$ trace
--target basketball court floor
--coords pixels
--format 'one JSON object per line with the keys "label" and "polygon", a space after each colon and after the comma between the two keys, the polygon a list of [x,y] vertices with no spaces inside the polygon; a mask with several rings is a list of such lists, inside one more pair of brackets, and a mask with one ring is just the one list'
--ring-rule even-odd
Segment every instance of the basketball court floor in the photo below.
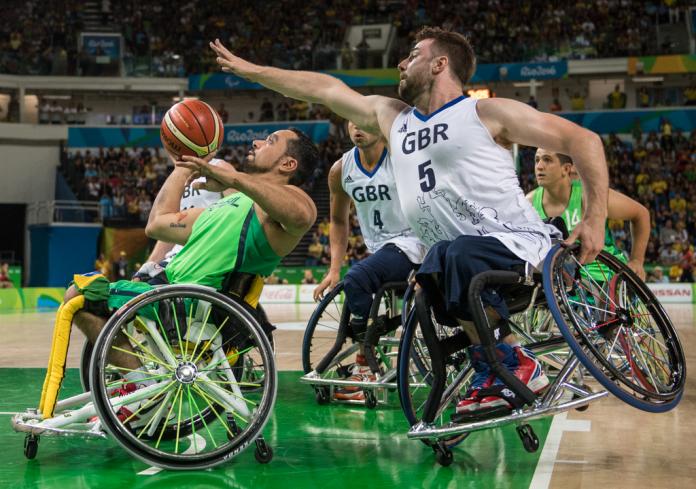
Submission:
{"label": "basketball court floor", "polygon": [[[251,447],[228,463],[211,470],[192,472],[165,472],[133,459],[113,441],[42,436],[36,460],[25,460],[23,453],[23,434],[13,433],[10,423],[11,414],[37,405],[49,351],[54,312],[0,314],[0,438],[3,455],[0,459],[0,488],[121,488],[224,487],[247,488],[368,487],[535,488],[676,488],[683,489],[694,486],[696,454],[693,449],[696,436],[696,328],[694,324],[695,308],[691,305],[671,305],[667,309],[677,327],[687,355],[687,387],[679,408],[665,414],[643,413],[611,397],[591,405],[587,411],[566,413],[532,423],[542,443],[538,453],[526,453],[512,426],[472,434],[454,452],[454,463],[449,467],[439,467],[431,450],[419,442],[405,438],[408,427],[395,394],[376,410],[343,405],[316,405],[311,387],[298,383],[302,334],[313,305],[288,306],[266,305],[271,321],[279,327],[275,334],[277,359],[280,371],[277,407],[263,434],[276,452],[271,464],[261,465],[255,461]],[[61,397],[81,391],[77,367],[83,339],[76,330],[71,340],[68,370]]]}

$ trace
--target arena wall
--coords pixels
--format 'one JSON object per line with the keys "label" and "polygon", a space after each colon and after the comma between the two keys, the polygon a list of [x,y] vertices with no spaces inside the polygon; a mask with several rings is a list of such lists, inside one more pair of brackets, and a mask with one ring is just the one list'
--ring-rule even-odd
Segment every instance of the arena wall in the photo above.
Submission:
{"label": "arena wall", "polygon": [[0,203],[29,203],[39,201],[54,200],[56,169],[60,161],[60,141],[67,140],[67,126],[42,126],[27,124],[8,124],[0,123],[0,166],[2,173],[0,180]]}

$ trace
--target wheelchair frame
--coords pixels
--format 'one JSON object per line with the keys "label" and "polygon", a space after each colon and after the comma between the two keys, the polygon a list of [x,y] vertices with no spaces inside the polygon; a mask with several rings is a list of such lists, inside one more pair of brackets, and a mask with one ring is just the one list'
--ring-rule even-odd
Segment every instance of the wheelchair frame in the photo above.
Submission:
{"label": "wheelchair frame", "polygon": [[[263,419],[250,422],[255,435],[248,439],[244,434],[239,447],[233,450],[232,457],[253,441],[256,445],[255,456],[260,463],[267,463],[272,459],[273,451],[265,442],[262,432],[275,402],[277,382],[273,353],[267,336],[254,317],[234,300],[209,287],[196,285],[168,285],[159,287],[133,298],[112,315],[104,326],[94,348],[95,352],[108,341],[110,332],[125,324],[139,323],[163,360],[173,365],[182,365],[166,342],[161,320],[159,330],[156,323],[137,314],[140,309],[160,300],[176,299],[183,293],[204,301],[202,309],[208,311],[195,344],[202,344],[199,356],[191,363],[194,367],[205,351],[211,351],[206,361],[209,371],[198,369],[195,378],[201,391],[223,409],[229,424],[233,415],[252,418],[257,408],[248,406],[240,386],[246,385],[237,381],[227,353],[212,340],[217,337],[203,338],[203,333],[216,327],[211,323],[206,325],[212,307],[227,307],[224,311],[243,323],[252,333],[265,358],[266,376],[271,376],[268,390],[267,413]],[[107,409],[115,410],[120,407],[150,398],[155,399],[164,394],[162,408],[151,409],[153,415],[142,418],[147,422],[141,434],[149,427],[147,435],[151,436],[162,427],[161,439],[172,413],[163,408],[170,402],[176,404],[176,398],[172,401],[173,387],[184,382],[180,377],[178,368],[174,372],[160,366],[156,369],[162,381],[116,397],[110,397],[119,387],[108,389],[100,397],[94,389],[57,402],[54,417],[46,419],[33,407],[11,418],[14,431],[26,433],[24,448],[25,454],[30,459],[36,456],[40,436],[79,436],[87,438],[107,438],[114,428],[107,428],[100,416]],[[204,468],[196,466],[179,467],[136,454],[117,437],[117,441],[129,452],[147,463],[169,469]],[[98,355],[93,354],[90,364],[90,383],[94,388],[100,369]],[[225,383],[230,392],[216,384],[222,381],[210,379],[210,373],[223,371],[225,377],[232,380]],[[216,465],[230,459],[229,454],[209,465]],[[194,445],[180,454],[198,453]],[[199,417],[193,424],[206,418],[196,405]],[[242,368],[245,368],[246,355],[238,353],[242,358]],[[100,409],[95,405],[100,402],[109,406]],[[188,329],[194,324],[189,316]],[[190,344],[191,338],[184,337],[185,343]],[[196,435],[194,427],[193,436],[202,439],[201,435]],[[191,356],[197,353],[194,346]]]}
{"label": "wheelchair frame", "polygon": [[[582,410],[591,403],[607,396],[610,391],[632,406],[651,412],[663,412],[676,406],[682,396],[685,379],[685,361],[678,337],[666,314],[647,288],[633,272],[614,258],[603,253],[597,258],[611,273],[611,281],[604,274],[603,283],[611,287],[621,278],[621,298],[599,286],[597,290],[599,301],[588,296],[583,277],[598,286],[573,255],[576,247],[564,248],[557,244],[548,254],[541,279],[526,266],[525,271],[488,271],[475,276],[470,285],[467,298],[477,332],[484,348],[484,356],[492,371],[508,390],[503,392],[513,409],[498,417],[480,418],[458,415],[456,420],[438,426],[437,421],[462,389],[471,366],[459,372],[454,382],[446,386],[445,360],[441,343],[435,332],[430,305],[423,289],[416,293],[414,317],[409,318],[403,338],[407,344],[400,349],[399,368],[399,388],[403,408],[412,426],[407,436],[421,441],[432,447],[441,465],[448,465],[454,460],[450,448],[460,442],[467,433],[517,423],[517,431],[527,451],[537,451],[540,441],[527,421],[575,409]],[[546,304],[561,334],[548,336],[548,332],[542,331],[543,339],[535,342],[538,331],[512,327],[530,343],[523,346],[536,354],[541,362],[560,369],[552,383],[537,396],[498,361],[495,352],[495,342],[480,294],[487,287],[509,287],[502,291],[513,314],[529,314],[540,301],[538,293],[542,285]],[[416,326],[415,315],[420,323],[424,342],[430,355],[433,382],[420,419],[408,410],[413,408],[412,400],[406,397],[408,378],[406,374]],[[635,368],[649,370],[654,364],[633,365],[633,358],[649,354],[658,362],[668,362],[669,369],[658,363],[668,374],[669,385],[646,386],[636,382]],[[594,393],[582,382],[583,368],[587,369],[606,390]],[[535,286],[531,293],[522,291],[522,297],[531,297],[523,310],[515,299],[515,287]],[[649,348],[656,344],[663,346],[661,358]],[[626,344],[633,340],[634,346],[615,348],[620,337]],[[596,348],[605,348],[610,342],[609,357],[597,352]],[[597,362],[611,365],[609,375],[601,370]],[[573,299],[577,293],[585,299],[584,303],[569,299],[568,292]],[[574,373],[580,374],[580,384],[570,381]],[[655,325],[644,323],[646,315],[654,319]],[[548,324],[549,316],[542,316],[543,325]],[[610,377],[611,371],[618,372],[619,378]],[[582,328],[594,335],[595,339],[589,338]],[[584,307],[571,307],[569,303],[576,303]],[[581,344],[585,344],[593,354],[588,353]],[[631,397],[630,392],[638,392],[638,397]],[[567,352],[562,355],[554,353],[560,350]],[[641,398],[647,391],[650,398]],[[578,316],[578,309],[586,316]],[[633,295],[628,300],[629,289]]]}
{"label": "wheelchair frame", "polygon": [[[402,309],[396,307],[400,295],[406,305],[411,289],[406,282],[387,282],[381,286],[374,296],[369,315],[364,341],[360,343],[354,340],[347,348],[342,349],[348,339],[349,314],[344,302],[334,343],[329,350],[315,366],[313,370],[302,375],[300,382],[314,387],[317,403],[324,404],[330,402],[349,404],[365,405],[369,408],[374,408],[379,404],[388,404],[389,391],[397,389],[396,380],[397,372],[395,360],[393,367],[386,371],[382,371],[376,351],[382,348],[398,348],[400,340],[392,337],[380,336],[378,319],[383,296],[388,293],[387,298],[389,302],[387,309],[388,319],[393,320],[399,316],[403,324]],[[359,351],[360,345],[364,346],[364,353],[366,361],[376,379],[375,381],[353,381],[345,379],[323,378],[324,373],[338,366],[344,360]],[[362,388],[365,394],[365,400],[337,400],[332,396],[336,387],[355,387]],[[308,322],[318,322],[318,315],[326,309],[318,310],[324,304],[321,302]],[[307,342],[311,342],[312,336],[308,328],[303,343],[303,355],[306,348]],[[342,282],[336,285],[336,289],[342,290]],[[303,364],[308,364],[308,359],[303,359]],[[337,292],[333,289],[329,294]]]}

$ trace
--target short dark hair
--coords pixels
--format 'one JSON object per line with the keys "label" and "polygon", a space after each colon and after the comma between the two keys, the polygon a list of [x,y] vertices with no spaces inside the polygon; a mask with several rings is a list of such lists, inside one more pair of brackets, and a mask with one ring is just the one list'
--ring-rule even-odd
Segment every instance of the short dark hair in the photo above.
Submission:
{"label": "short dark hair", "polygon": [[297,161],[297,169],[289,180],[289,184],[299,186],[306,182],[313,173],[319,162],[319,152],[317,147],[311,139],[302,131],[292,127],[287,129],[291,131],[298,137],[287,140],[287,145],[286,154]]}
{"label": "short dark hair", "polygon": [[560,163],[563,164],[573,164],[573,161],[571,157],[567,155],[560,153],[555,153],[558,158]]}
{"label": "short dark hair", "polygon": [[435,48],[434,52],[438,55],[444,55],[448,57],[449,64],[453,72],[463,85],[467,84],[475,72],[476,66],[476,57],[472,47],[467,37],[459,33],[445,30],[439,27],[433,27],[425,26],[416,34],[415,41],[417,43],[426,39],[434,39],[433,45]]}

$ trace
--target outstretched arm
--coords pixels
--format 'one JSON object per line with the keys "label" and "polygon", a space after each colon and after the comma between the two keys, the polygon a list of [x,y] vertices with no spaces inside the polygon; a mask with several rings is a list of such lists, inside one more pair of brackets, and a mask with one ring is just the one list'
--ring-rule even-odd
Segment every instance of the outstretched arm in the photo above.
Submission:
{"label": "outstretched arm", "polygon": [[610,189],[608,201],[608,217],[611,219],[628,220],[631,224],[631,235],[632,241],[631,254],[628,265],[641,279],[645,280],[644,261],[651,228],[650,215],[648,209],[638,202],[619,192]]}
{"label": "outstretched arm", "polygon": [[582,222],[576,226],[567,241],[568,244],[580,239],[581,245],[580,261],[584,263],[592,262],[604,246],[604,230],[607,213],[608,189],[608,174],[603,145],[598,135],[558,116],[540,112],[523,103],[508,99],[494,98],[477,101],[477,110],[482,122],[488,129],[492,136],[499,144],[506,145],[514,143],[535,147],[542,147],[551,151],[568,155],[573,159],[583,183],[585,210]]}
{"label": "outstretched arm", "polygon": [[319,300],[326,289],[332,290],[340,279],[340,273],[347,247],[349,231],[350,197],[344,190],[341,183],[342,169],[342,159],[338,159],[332,167],[329,173],[328,181],[330,192],[330,229],[329,233],[331,257],[330,267],[326,276],[313,292],[315,301]]}
{"label": "outstretched arm", "polygon": [[225,72],[232,73],[292,98],[325,105],[336,114],[353,122],[364,130],[376,134],[382,133],[387,139],[394,119],[407,105],[399,100],[381,96],[365,96],[350,88],[340,80],[329,75],[314,72],[287,70],[266,66],[255,65],[231,53],[218,39],[217,40],[209,45],[217,55],[217,62]]}

